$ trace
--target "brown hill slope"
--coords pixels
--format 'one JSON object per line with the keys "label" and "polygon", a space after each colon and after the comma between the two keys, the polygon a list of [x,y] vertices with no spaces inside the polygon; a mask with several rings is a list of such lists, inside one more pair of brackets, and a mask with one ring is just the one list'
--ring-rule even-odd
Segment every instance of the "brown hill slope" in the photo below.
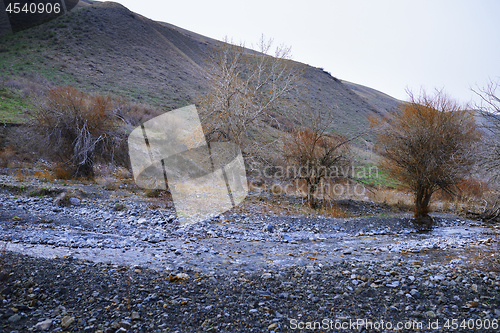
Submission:
{"label": "brown hill slope", "polygon": [[[87,91],[109,92],[130,100],[148,103],[162,108],[166,111],[194,102],[196,96],[206,88],[203,68],[209,47],[216,41],[166,23],[156,22],[134,13],[117,3],[105,2],[91,5],[86,4],[55,20],[16,34],[0,38],[0,70],[9,77],[40,75],[58,84],[69,84]],[[337,119],[333,129],[342,133],[353,132],[367,128],[367,114],[385,112],[395,105],[391,102],[387,103],[384,96],[359,94],[359,90],[343,83],[321,69],[306,66],[303,85],[313,103],[338,106]]]}

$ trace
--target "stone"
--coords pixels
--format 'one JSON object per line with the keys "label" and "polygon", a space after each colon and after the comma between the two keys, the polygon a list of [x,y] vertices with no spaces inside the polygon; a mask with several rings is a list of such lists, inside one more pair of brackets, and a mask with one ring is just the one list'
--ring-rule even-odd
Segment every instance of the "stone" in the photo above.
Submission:
{"label": "stone", "polygon": [[415,297],[419,297],[420,295],[419,291],[416,289],[412,289],[410,292],[411,296]]}
{"label": "stone", "polygon": [[131,316],[131,320],[140,320],[140,318],[141,318],[139,313],[134,311],[135,312],[132,312]]}
{"label": "stone", "polygon": [[438,299],[438,302],[442,303],[440,304],[444,304],[448,303],[448,299],[444,296],[440,296]]}
{"label": "stone", "polygon": [[177,278],[181,280],[188,280],[190,278],[188,274],[184,273],[180,273],[176,275]]}
{"label": "stone", "polygon": [[425,312],[424,316],[429,319],[433,319],[437,317],[437,315],[432,311],[429,311]]}
{"label": "stone", "polygon": [[470,301],[472,302],[468,302],[466,305],[466,307],[473,308],[480,306],[478,305],[480,304],[476,301]]}
{"label": "stone", "polygon": [[131,323],[125,320],[123,320],[120,322],[120,326],[126,329],[128,329],[132,326]]}
{"label": "stone", "polygon": [[70,316],[66,316],[61,319],[61,327],[66,328],[67,328],[75,322],[75,318]]}
{"label": "stone", "polygon": [[34,329],[42,331],[47,330],[51,327],[52,323],[52,320],[50,319],[46,319],[46,320],[39,322],[34,326]]}
{"label": "stone", "polygon": [[264,231],[271,233],[273,233],[275,229],[274,225],[270,224],[269,224],[265,226]]}
{"label": "stone", "polygon": [[63,206],[67,200],[66,197],[67,197],[67,193],[64,192],[60,194],[54,199],[54,205],[59,206]]}
{"label": "stone", "polygon": [[270,279],[272,278],[272,274],[270,273],[265,273],[260,277],[263,279]]}
{"label": "stone", "polygon": [[8,318],[8,321],[12,323],[14,323],[18,322],[21,318],[21,316],[20,315],[16,313],[16,314],[13,315]]}
{"label": "stone", "polygon": [[81,200],[75,197],[71,197],[69,200],[69,203],[74,206],[80,206],[81,204]]}
{"label": "stone", "polygon": [[389,284],[390,283],[386,284],[387,287],[394,288],[398,287],[400,284],[400,282],[396,280],[394,281]]}
{"label": "stone", "polygon": [[276,323],[274,323],[268,326],[269,331],[270,330],[273,330],[277,328],[278,326],[278,324]]}

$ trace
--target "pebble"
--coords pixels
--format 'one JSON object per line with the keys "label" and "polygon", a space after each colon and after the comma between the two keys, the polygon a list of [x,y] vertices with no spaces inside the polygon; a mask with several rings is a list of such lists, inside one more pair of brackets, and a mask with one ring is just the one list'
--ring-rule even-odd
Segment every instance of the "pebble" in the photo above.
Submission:
{"label": "pebble", "polygon": [[71,316],[64,316],[61,320],[61,327],[66,328],[67,328],[75,322],[75,318]]}
{"label": "pebble", "polygon": [[9,322],[14,323],[18,322],[22,318],[19,314],[15,314],[11,316],[8,319]]}
{"label": "pebble", "polygon": [[43,321],[37,323],[34,327],[35,330],[47,330],[51,327],[52,323],[52,321],[51,319],[47,319]]}
{"label": "pebble", "polygon": [[75,197],[71,197],[69,200],[70,204],[74,206],[79,206],[81,205],[81,201],[80,199]]}

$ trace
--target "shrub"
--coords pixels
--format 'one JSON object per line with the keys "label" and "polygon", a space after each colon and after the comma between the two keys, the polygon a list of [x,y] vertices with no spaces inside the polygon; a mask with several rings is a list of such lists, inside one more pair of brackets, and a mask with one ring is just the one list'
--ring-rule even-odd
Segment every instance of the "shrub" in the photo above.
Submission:
{"label": "shrub", "polygon": [[[120,146],[124,144],[126,132],[123,127],[125,123],[120,113],[121,109],[111,98],[97,95],[89,95],[70,87],[58,87],[50,90],[46,98],[38,104],[36,109],[32,113],[31,129],[41,138],[41,142],[37,142],[39,147],[48,155],[61,163],[65,163],[71,171],[71,177],[93,178],[94,174],[93,167],[97,158],[112,160]],[[65,179],[67,175],[65,173],[55,177]]]}
{"label": "shrub", "polygon": [[0,149],[0,167],[7,167],[9,163],[15,155],[16,154],[16,150],[13,147],[9,146],[2,149]]}

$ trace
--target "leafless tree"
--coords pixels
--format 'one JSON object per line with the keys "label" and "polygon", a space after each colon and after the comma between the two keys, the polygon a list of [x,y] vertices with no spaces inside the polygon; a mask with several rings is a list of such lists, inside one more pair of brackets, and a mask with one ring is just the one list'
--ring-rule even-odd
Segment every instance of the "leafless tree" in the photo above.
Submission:
{"label": "leafless tree", "polygon": [[382,158],[382,167],[388,171],[392,177],[404,187],[408,188],[414,193],[415,211],[415,222],[422,228],[432,228],[433,221],[429,214],[429,203],[433,194],[437,189],[441,189],[449,193],[453,193],[454,187],[458,182],[468,175],[476,160],[476,149],[480,136],[475,120],[474,113],[461,106],[441,92],[437,90],[434,95],[429,95],[424,92],[418,98],[409,92],[409,102],[402,105],[400,109],[384,118],[371,118],[372,126],[378,131],[378,142],[377,149]]}
{"label": "leafless tree", "polygon": [[276,47],[273,55],[269,55],[273,45],[272,39],[267,40],[262,36],[256,51],[248,49],[243,45],[234,45],[227,39],[219,44],[213,49],[207,62],[207,78],[209,82],[208,90],[199,99],[200,112],[208,141],[233,141],[245,150],[246,145],[245,138],[250,125],[254,124],[265,112],[278,108],[281,103],[295,87],[301,75],[301,69],[291,58],[290,48],[283,46]]}
{"label": "leafless tree", "polygon": [[[500,181],[500,92],[500,79],[496,81],[490,81],[484,88],[472,89],[480,98],[480,102],[476,103],[475,108],[480,112],[482,128],[485,132],[483,143],[483,152],[481,161],[481,165],[488,175],[495,181]],[[500,220],[500,197],[494,202],[489,204],[482,217],[486,220]]]}
{"label": "leafless tree", "polygon": [[316,108],[307,105],[299,110],[302,110],[296,113],[297,122],[304,125],[291,133],[286,133],[283,138],[283,154],[285,158],[286,166],[285,168],[287,177],[297,179],[304,180],[307,186],[306,191],[308,206],[316,209],[319,205],[317,194],[322,182],[339,175],[339,170],[343,170],[351,165],[352,161],[352,156],[350,144],[353,138],[349,139],[346,137],[332,132],[331,127],[334,120],[335,107],[331,106],[328,108],[324,107]]}

